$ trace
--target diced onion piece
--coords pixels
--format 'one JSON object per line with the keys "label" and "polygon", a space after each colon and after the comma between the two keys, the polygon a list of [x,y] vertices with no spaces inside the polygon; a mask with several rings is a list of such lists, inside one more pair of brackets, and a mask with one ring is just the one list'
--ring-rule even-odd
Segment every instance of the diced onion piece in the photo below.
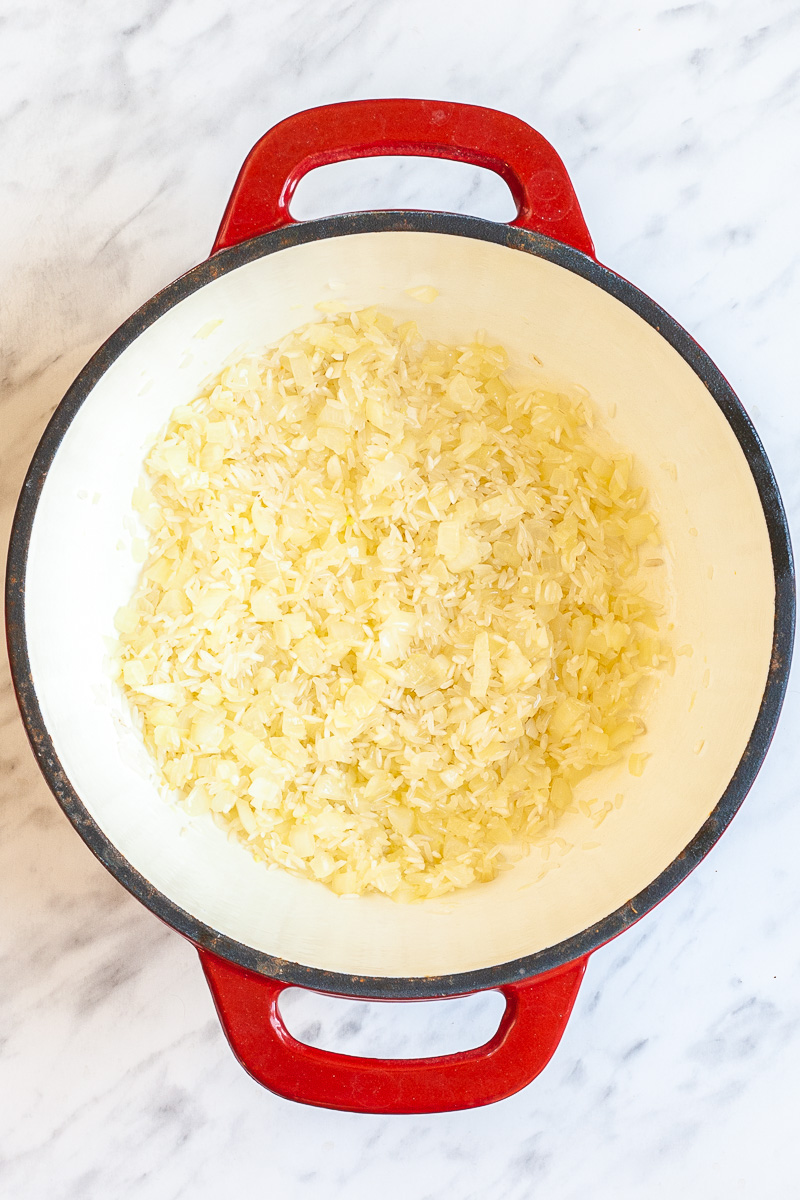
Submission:
{"label": "diced onion piece", "polygon": [[262,587],[252,594],[250,600],[251,609],[257,620],[264,622],[273,622],[281,619],[282,611],[275,595],[269,588]]}
{"label": "diced onion piece", "polygon": [[438,297],[439,293],[437,289],[429,285],[424,285],[413,287],[406,289],[406,294],[422,303],[431,303]]}

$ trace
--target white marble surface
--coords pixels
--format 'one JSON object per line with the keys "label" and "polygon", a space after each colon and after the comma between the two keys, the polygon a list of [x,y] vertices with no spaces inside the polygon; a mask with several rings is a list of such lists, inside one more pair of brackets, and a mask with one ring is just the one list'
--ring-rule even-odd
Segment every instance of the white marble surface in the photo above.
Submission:
{"label": "white marble surface", "polygon": [[[551,138],[570,169],[601,259],[653,295],[697,337],[733,382],[766,442],[797,534],[800,523],[800,412],[795,344],[800,281],[796,212],[800,178],[800,11],[787,0],[688,3],[479,0],[272,0],[123,0],[121,4],[7,0],[0,8],[0,128],[2,132],[0,495],[4,538],[22,475],[47,417],[89,354],[143,299],[207,254],[238,165],[264,129],[297,109],[336,99],[407,94],[485,103],[516,112]],[[168,1200],[250,1196],[464,1200],[480,1197],[616,1200],[796,1198],[796,1131],[800,1070],[800,874],[797,869],[800,698],[795,675],[774,747],[748,801],[723,840],[684,885],[637,927],[594,956],[564,1041],[546,1072],[523,1093],[489,1109],[419,1118],[360,1117],[293,1106],[263,1091],[242,1072],[226,1047],[193,950],[139,906],[94,860],[51,799],[29,753],[3,666],[0,759],[0,1193],[7,1200]],[[295,1024],[333,1047],[379,1052],[439,1052],[483,1040],[498,1012],[495,996],[426,1007],[345,1006],[304,995],[293,1007]],[[384,162],[336,169],[302,188],[300,215],[372,206],[446,207],[502,219],[510,211],[503,187],[462,168]]]}

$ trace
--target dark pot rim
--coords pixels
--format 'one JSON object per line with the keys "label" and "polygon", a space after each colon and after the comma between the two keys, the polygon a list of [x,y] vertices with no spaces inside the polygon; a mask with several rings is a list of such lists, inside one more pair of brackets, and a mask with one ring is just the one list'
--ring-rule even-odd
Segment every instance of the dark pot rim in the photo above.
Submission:
{"label": "dark pot rim", "polygon": [[[644,293],[584,253],[540,234],[467,216],[427,212],[389,211],[350,214],[296,224],[226,249],[188,271],[153,297],[116,330],[84,367],[53,414],[27,472],[12,526],[6,578],[6,627],[12,678],[25,727],[40,769],[65,814],[92,851],[122,885],[155,914],[194,943],[245,968],[293,984],[335,994],[378,999],[416,999],[470,993],[549,972],[596,949],[636,922],[674,889],[712,848],[736,813],[756,777],[774,733],[787,686],[795,625],[795,586],[790,537],[786,516],[771,466],[748,415],[720,371],[685,330]],[[758,716],[739,764],[717,805],[691,842],[656,879],[617,910],[580,933],[542,951],[490,967],[447,975],[416,977],[362,977],[299,964],[261,952],[211,928],[174,903],[131,866],[100,829],[73,788],[55,752],[33,686],[25,632],[25,576],[31,530],[44,481],[66,431],[89,393],[109,367],[146,328],[186,297],[218,277],[262,256],[319,239],[382,231],[428,232],[484,240],[537,256],[580,275],[626,305],[662,335],[702,380],[732,429],[747,460],[759,494],[769,535],[775,580],[775,614],[772,656]]]}

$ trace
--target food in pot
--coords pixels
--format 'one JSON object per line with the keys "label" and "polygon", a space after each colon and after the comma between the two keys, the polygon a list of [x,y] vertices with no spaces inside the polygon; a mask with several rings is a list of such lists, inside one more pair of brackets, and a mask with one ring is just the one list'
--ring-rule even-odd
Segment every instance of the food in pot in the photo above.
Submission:
{"label": "food in pot", "polygon": [[195,815],[208,812],[258,857],[350,895],[374,890],[404,901],[437,896],[494,877],[524,846],[549,834],[582,777],[625,756],[644,727],[638,697],[643,679],[668,661],[659,633],[659,605],[648,596],[640,563],[658,542],[657,521],[634,477],[631,457],[596,434],[587,398],[514,381],[504,349],[481,341],[454,347],[423,340],[416,327],[370,309],[332,316],[298,329],[272,348],[229,365],[191,404],[176,409],[146,458],[147,474],[133,500],[149,532],[148,554],[135,595],[117,615],[119,676],[163,781]]}

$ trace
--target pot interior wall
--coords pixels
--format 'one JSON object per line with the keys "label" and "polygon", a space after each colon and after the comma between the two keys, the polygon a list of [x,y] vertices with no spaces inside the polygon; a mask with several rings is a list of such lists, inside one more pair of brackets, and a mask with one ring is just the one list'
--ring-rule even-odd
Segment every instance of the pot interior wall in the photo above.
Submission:
{"label": "pot interior wall", "polygon": [[[737,766],[756,718],[768,671],[774,618],[774,588],[768,535],[757,491],[738,442],[702,382],[662,337],[634,312],[593,284],[554,263],[492,243],[438,233],[382,232],[355,234],[290,247],[239,267],[191,294],[142,332],[97,382],[66,433],[44,486],[33,529],[26,579],[26,627],[33,677],[47,728],[73,787],[100,828],[139,873],[170,900],[212,927],[254,948],[307,965],[357,975],[410,976],[461,972],[502,963],[556,944],[604,918],[651,882],[688,844],[715,806]],[[129,596],[139,569],[131,558],[130,502],[147,443],[176,405],[192,398],[202,381],[239,347],[267,345],[301,323],[320,317],[313,305],[336,297],[357,306],[376,304],[401,318],[415,317],[424,333],[447,340],[470,339],[479,328],[504,344],[520,364],[537,355],[543,381],[569,380],[588,389],[613,438],[634,452],[661,518],[674,589],[674,646],[692,646],[655,693],[641,750],[650,755],[642,778],[632,778],[624,763],[582,783],[578,797],[626,797],[598,829],[585,816],[566,816],[559,832],[573,848],[547,871],[538,851],[493,882],[438,901],[403,907],[381,897],[338,899],[323,886],[263,868],[205,818],[190,818],[158,794],[143,746],[103,666],[115,611]],[[430,283],[441,293],[432,305],[420,305],[404,289]]]}

